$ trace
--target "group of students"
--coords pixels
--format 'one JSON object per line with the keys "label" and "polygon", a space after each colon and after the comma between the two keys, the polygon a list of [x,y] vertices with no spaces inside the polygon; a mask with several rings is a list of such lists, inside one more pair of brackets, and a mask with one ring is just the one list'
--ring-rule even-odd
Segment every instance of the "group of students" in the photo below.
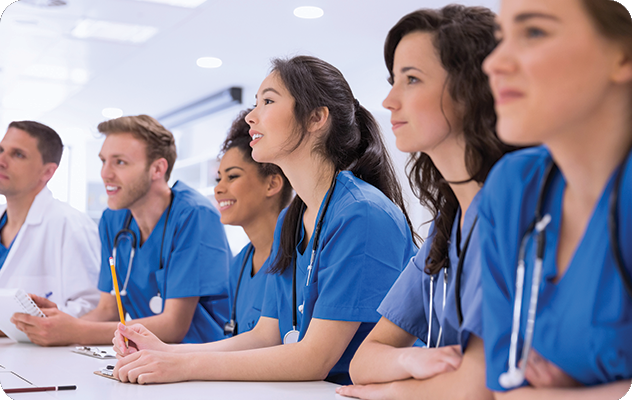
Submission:
{"label": "group of students", "polygon": [[[99,125],[106,138],[100,154],[109,207],[101,221],[101,298],[96,309],[77,319],[57,309],[53,301],[34,295],[48,319],[16,314],[12,320],[38,344],[112,342],[119,356],[113,375],[122,381],[142,384],[193,380],[296,381],[324,379],[341,384],[338,394],[369,399],[438,398],[620,398],[630,389],[632,369],[632,248],[626,245],[632,238],[632,119],[632,19],[623,5],[611,0],[503,0],[498,17],[486,8],[451,5],[439,10],[422,9],[406,15],[388,32],[384,54],[392,88],[382,105],[389,111],[398,150],[411,154],[407,172],[413,192],[434,215],[428,236],[419,248],[377,121],[356,99],[341,72],[323,60],[306,56],[275,60],[257,93],[255,107],[238,115],[224,143],[215,192],[222,223],[242,226],[251,241],[228,266],[227,246],[217,213],[206,199],[181,183],[166,185],[176,155],[172,136],[149,117],[125,117]],[[124,304],[134,324],[118,324],[107,260],[114,255],[125,293]],[[163,134],[141,136],[138,118]],[[174,150],[167,154],[150,150],[166,146]],[[2,177],[3,141],[0,145],[0,184]]]}

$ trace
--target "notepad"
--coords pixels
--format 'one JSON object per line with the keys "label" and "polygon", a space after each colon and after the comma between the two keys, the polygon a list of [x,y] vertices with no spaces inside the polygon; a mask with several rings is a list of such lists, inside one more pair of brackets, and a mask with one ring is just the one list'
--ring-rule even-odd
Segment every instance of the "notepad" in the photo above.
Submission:
{"label": "notepad", "polygon": [[10,320],[11,316],[15,313],[24,313],[40,317],[46,317],[43,313],[23,289],[0,289],[0,330],[6,334],[10,338],[19,342],[30,342],[28,336],[17,328]]}

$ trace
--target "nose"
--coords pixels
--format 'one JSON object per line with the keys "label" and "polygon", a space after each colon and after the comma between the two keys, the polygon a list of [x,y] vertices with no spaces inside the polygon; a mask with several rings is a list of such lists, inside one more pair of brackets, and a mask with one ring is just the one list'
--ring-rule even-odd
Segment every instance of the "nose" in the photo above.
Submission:
{"label": "nose", "polygon": [[107,161],[103,161],[101,171],[101,177],[105,184],[105,182],[110,180],[113,176],[112,168],[110,167],[110,163]]}
{"label": "nose", "polygon": [[399,98],[399,92],[396,86],[394,85],[393,85],[386,98],[384,99],[382,104],[384,108],[385,108],[391,111],[396,111],[394,110],[400,109],[399,108],[401,104]]}
{"label": "nose", "polygon": [[214,189],[214,193],[217,201],[217,196],[222,194],[225,193],[224,179],[220,179]]}
{"label": "nose", "polygon": [[256,112],[257,108],[255,107],[245,116],[245,120],[250,126],[251,127],[256,124]]}
{"label": "nose", "polygon": [[6,163],[7,156],[5,151],[0,151],[0,166],[4,168],[7,166],[7,161]]}
{"label": "nose", "polygon": [[512,55],[510,43],[508,38],[504,38],[497,46],[486,58],[483,63],[483,70],[491,80],[495,76],[507,74],[513,72],[517,69],[517,65]]}

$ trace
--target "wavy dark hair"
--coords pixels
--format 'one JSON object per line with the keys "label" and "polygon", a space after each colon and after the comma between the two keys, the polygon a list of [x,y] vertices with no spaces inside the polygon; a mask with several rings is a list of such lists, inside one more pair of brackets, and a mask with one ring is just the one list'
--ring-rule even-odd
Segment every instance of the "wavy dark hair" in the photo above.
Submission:
{"label": "wavy dark hair", "polygon": [[[328,131],[321,137],[311,151],[332,162],[336,170],[349,170],[356,176],[379,189],[403,211],[412,235],[416,237],[402,197],[401,187],[397,179],[393,165],[383,140],[379,125],[370,112],[358,103],[353,94],[349,85],[340,71],[326,62],[317,58],[308,56],[299,56],[289,59],[273,59],[271,73],[276,73],[295,100],[294,117],[297,126],[295,149],[306,139],[309,119],[314,111],[322,107],[327,107],[329,111]],[[299,220],[304,202],[296,195],[287,211],[281,233],[280,248],[270,270],[271,273],[283,273],[291,264],[296,247],[295,228]]]}
{"label": "wavy dark hair", "polygon": [[623,45],[628,56],[632,56],[632,20],[629,11],[621,3],[611,0],[582,0],[582,4],[594,23],[599,32],[607,38],[618,42]]}
{"label": "wavy dark hair", "polygon": [[283,186],[280,197],[279,206],[279,211],[286,207],[289,203],[292,197],[292,187],[289,181],[283,172],[278,166],[268,163],[259,163],[252,158],[252,150],[250,143],[252,139],[249,133],[250,127],[244,118],[253,110],[250,108],[240,112],[232,123],[227,136],[221,147],[218,158],[221,158],[229,150],[233,148],[239,149],[242,154],[244,160],[257,165],[260,176],[265,177],[273,175],[280,175],[283,181]]}
{"label": "wavy dark hair", "polygon": [[[438,10],[421,9],[404,16],[389,32],[385,42],[384,55],[386,64],[392,81],[395,50],[403,37],[413,32],[427,32],[431,34],[433,43],[447,76],[444,88],[455,103],[460,105],[465,147],[465,164],[472,181],[483,183],[494,163],[506,152],[512,148],[502,143],[495,134],[496,117],[493,98],[486,75],[482,69],[483,60],[496,48],[494,12],[482,7],[469,7],[458,5],[450,5]],[[426,273],[433,274],[439,272],[448,262],[449,241],[453,224],[459,205],[458,201],[450,186],[427,154],[419,152],[411,154],[407,164],[407,174],[411,188],[422,204],[431,211],[435,225],[435,236],[426,263]]]}

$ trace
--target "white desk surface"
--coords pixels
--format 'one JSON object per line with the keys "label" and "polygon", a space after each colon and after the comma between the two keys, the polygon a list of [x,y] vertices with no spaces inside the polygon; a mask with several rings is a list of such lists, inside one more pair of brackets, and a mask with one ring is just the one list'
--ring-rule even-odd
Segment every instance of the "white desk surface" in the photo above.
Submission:
{"label": "white desk surface", "polygon": [[[6,371],[12,371],[37,386],[50,386],[77,385],[77,390],[70,391],[11,394],[10,397],[16,400],[50,399],[99,400],[149,399],[153,400],[170,399],[228,399],[232,400],[251,399],[273,400],[290,399],[313,400],[346,398],[335,394],[336,385],[328,382],[189,382],[171,384],[143,385],[125,384],[95,375],[92,373],[114,363],[114,359],[102,360],[70,352],[74,347],[61,347],[45,348],[30,344],[19,344],[3,337],[0,341],[0,373],[0,380]],[[6,395],[0,391],[0,400]]]}

